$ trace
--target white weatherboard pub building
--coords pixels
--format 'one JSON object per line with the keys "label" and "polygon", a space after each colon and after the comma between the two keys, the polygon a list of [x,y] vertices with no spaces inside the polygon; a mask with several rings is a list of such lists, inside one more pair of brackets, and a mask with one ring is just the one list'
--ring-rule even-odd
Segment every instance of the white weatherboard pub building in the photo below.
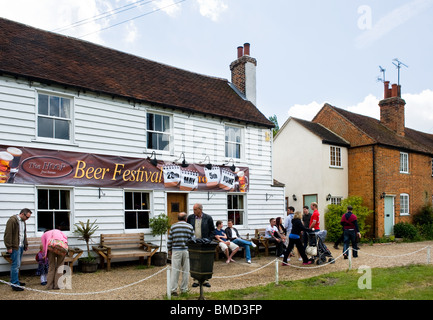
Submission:
{"label": "white weatherboard pub building", "polygon": [[[284,187],[274,185],[272,166],[272,123],[256,108],[255,76],[256,60],[249,56],[249,44],[238,48],[238,58],[231,65],[232,81],[190,72],[76,39],[44,31],[5,19],[0,20],[0,176],[0,251],[5,251],[3,235],[8,218],[26,207],[34,212],[27,222],[27,236],[33,237],[41,236],[45,230],[60,226],[68,236],[70,246],[85,248],[84,242],[73,233],[75,222],[97,219],[98,233],[129,233],[144,232],[148,242],[159,243],[150,233],[149,218],[165,213],[174,222],[179,211],[191,213],[193,205],[199,201],[215,221],[233,219],[241,234],[253,236],[255,228],[265,228],[271,217],[284,216]],[[0,271],[8,271],[10,266],[0,257]]]}

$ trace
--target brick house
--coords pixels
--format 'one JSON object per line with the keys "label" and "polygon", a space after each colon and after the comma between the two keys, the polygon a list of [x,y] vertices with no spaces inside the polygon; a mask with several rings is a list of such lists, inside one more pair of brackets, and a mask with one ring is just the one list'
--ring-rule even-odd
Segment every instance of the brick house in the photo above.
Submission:
{"label": "brick house", "polygon": [[371,231],[376,238],[392,234],[394,224],[400,222],[411,222],[413,217],[423,205],[432,203],[433,191],[433,135],[421,132],[405,127],[405,102],[401,97],[401,87],[394,84],[389,89],[389,82],[384,82],[384,99],[379,102],[380,112],[380,120],[350,112],[327,104],[319,111],[312,121],[323,125],[349,142],[348,157],[349,196],[353,195],[362,196],[364,200],[364,204],[374,211],[370,221]]}

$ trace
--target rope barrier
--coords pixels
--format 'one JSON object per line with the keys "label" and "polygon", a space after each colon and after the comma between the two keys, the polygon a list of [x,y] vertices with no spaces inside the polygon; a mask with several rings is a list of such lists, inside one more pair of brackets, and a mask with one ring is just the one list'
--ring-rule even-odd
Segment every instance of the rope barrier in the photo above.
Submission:
{"label": "rope barrier", "polygon": [[149,276],[145,278],[121,287],[115,288],[99,291],[94,292],[76,293],[66,293],[47,290],[40,290],[26,287],[12,284],[12,283],[2,280],[0,280],[0,282],[8,285],[12,285],[15,287],[21,288],[26,290],[31,291],[48,294],[57,295],[65,295],[78,296],[87,295],[102,294],[111,292],[124,289],[140,283],[149,279],[157,275],[165,270],[170,267],[168,267],[168,266],[163,269],[160,270],[152,275]]}
{"label": "rope barrier", "polygon": [[[0,279],[0,283],[3,283],[7,285],[13,286],[27,290],[42,293],[56,295],[60,295],[77,296],[101,294],[109,293],[114,291],[121,290],[133,286],[150,279],[166,270],[176,270],[180,272],[184,272],[186,271],[170,268],[172,267],[168,266],[145,278],[129,284],[116,288],[93,292],[75,293],[68,293],[45,290],[40,290],[22,286],[14,285],[11,283]],[[381,258],[396,258],[413,255],[427,249],[427,264],[430,264],[430,252],[431,246],[427,246],[413,252],[391,256],[385,256],[368,253],[363,250],[349,248],[336,258],[317,266],[299,266],[287,263],[282,263],[288,266],[299,269],[313,269],[325,267],[335,262],[349,252],[349,257],[351,252],[350,250],[354,250],[363,254]],[[218,276],[212,277],[215,279],[225,279],[241,277],[257,272],[269,266],[273,263],[282,261],[278,258],[275,259],[260,267],[250,271],[241,274]],[[167,278],[167,289],[169,283]],[[276,268],[276,273],[278,273],[278,268]],[[278,275],[276,275],[276,279],[278,279]]]}

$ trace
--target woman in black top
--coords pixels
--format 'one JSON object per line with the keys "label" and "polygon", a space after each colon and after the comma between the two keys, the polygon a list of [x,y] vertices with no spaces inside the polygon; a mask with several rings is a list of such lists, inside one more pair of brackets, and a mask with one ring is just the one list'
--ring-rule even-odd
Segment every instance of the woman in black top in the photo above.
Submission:
{"label": "woman in black top", "polygon": [[288,262],[288,257],[290,253],[293,249],[295,245],[299,252],[303,260],[303,264],[306,265],[313,263],[306,255],[305,250],[302,244],[301,239],[301,231],[308,232],[312,232],[309,228],[305,228],[301,220],[302,216],[301,212],[297,211],[294,215],[292,222],[292,227],[291,232],[289,236],[289,244],[287,248],[284,253],[284,256],[282,265],[284,266],[288,265],[287,260]]}

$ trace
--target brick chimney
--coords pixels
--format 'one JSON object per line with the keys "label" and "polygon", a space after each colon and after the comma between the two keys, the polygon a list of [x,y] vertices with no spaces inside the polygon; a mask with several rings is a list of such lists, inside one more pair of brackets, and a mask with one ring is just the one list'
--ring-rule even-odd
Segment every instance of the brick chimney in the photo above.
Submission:
{"label": "brick chimney", "polygon": [[389,81],[384,81],[384,99],[379,102],[380,110],[380,121],[381,123],[401,136],[405,136],[405,101],[401,97],[401,86],[394,84],[389,89]]}
{"label": "brick chimney", "polygon": [[238,88],[240,92],[244,94],[247,100],[251,101],[256,106],[256,72],[257,60],[251,57],[250,56],[250,43],[245,43],[243,47],[239,46],[237,49],[237,60],[233,61],[230,65],[231,75],[231,82]]}

